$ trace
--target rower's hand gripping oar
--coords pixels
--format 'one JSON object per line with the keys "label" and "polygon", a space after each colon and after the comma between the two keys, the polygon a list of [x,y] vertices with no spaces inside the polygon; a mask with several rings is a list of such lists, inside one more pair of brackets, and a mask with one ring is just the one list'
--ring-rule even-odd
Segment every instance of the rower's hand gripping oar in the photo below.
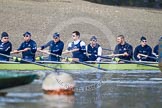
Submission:
{"label": "rower's hand gripping oar", "polygon": [[157,57],[149,56],[144,54],[140,54],[140,56],[144,57],[148,58],[147,57],[151,59],[158,60],[158,58]]}
{"label": "rower's hand gripping oar", "polygon": [[106,69],[102,68],[91,65],[85,62],[82,62],[74,60],[71,58],[65,57],[52,53],[45,51],[41,50],[37,50],[43,53],[49,54],[63,59],[67,59],[71,62],[74,61],[74,62],[82,64],[93,68],[99,69],[105,71],[109,71]]}

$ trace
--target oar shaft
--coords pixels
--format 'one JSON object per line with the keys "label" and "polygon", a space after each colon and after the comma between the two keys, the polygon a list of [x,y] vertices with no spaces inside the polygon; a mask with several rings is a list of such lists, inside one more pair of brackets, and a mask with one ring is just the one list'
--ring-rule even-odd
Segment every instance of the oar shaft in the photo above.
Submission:
{"label": "oar shaft", "polygon": [[[45,67],[56,70],[60,70],[57,68],[45,65],[39,63],[26,60],[22,59],[20,60],[27,63],[29,63],[34,64],[40,66]],[[15,57],[8,55],[7,55],[0,53],[1,56],[3,56],[13,59]]]}
{"label": "oar shaft", "polygon": [[[106,69],[105,69],[91,65],[87,63],[78,61],[74,60],[76,61],[72,60],[77,63],[78,63],[91,67],[105,71],[109,71]],[[40,52],[46,53],[54,56],[59,57],[63,59],[65,59],[69,57],[65,57],[52,53],[48,52],[44,52],[40,50]]]}
{"label": "oar shaft", "polygon": [[107,48],[102,48],[102,50],[115,51]]}
{"label": "oar shaft", "polygon": [[151,58],[157,60],[158,58],[150,56],[144,54],[140,54],[141,56]]}
{"label": "oar shaft", "polygon": [[[94,55],[94,56],[103,58],[108,59],[112,59],[112,57],[104,56],[98,55]],[[91,55],[93,54],[89,54],[87,55]]]}
{"label": "oar shaft", "polygon": [[130,60],[119,59],[124,62],[137,64],[140,65],[148,66],[152,67],[159,68],[159,66],[156,66],[145,63],[140,62],[128,61]]}
{"label": "oar shaft", "polygon": [[110,57],[113,57],[124,56],[124,54],[111,54],[106,56]]}

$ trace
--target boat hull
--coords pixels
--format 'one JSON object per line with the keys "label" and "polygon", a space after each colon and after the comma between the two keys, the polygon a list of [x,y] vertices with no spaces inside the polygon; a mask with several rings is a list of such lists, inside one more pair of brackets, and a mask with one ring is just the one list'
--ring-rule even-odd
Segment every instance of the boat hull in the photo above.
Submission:
{"label": "boat hull", "polygon": [[38,76],[35,74],[24,74],[18,73],[4,72],[0,72],[0,90],[3,89],[14,87],[22,85],[25,85],[30,83]]}
{"label": "boat hull", "polygon": [[[41,66],[33,64],[29,64],[15,63],[1,63],[0,66],[0,70],[51,70],[57,68],[57,69],[70,70],[84,70],[95,69],[95,68],[81,64],[71,63],[60,63],[56,62],[58,63],[43,63],[44,66]],[[138,64],[133,63],[129,64],[123,63],[124,64],[110,63],[102,63],[98,64],[94,63],[93,64],[89,64],[96,67],[98,67],[103,68],[109,70],[160,70],[156,67],[149,66]],[[148,65],[158,66],[158,64],[156,63],[152,63]],[[53,68],[48,68],[51,67]]]}

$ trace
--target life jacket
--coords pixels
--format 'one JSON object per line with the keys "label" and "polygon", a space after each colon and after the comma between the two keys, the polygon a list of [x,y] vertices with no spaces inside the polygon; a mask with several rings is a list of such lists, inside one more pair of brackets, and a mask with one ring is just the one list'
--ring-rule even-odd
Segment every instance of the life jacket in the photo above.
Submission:
{"label": "life jacket", "polygon": [[98,43],[93,49],[90,44],[87,46],[87,53],[91,55],[88,56],[88,60],[91,61],[95,61],[97,59],[98,49],[100,46]]}
{"label": "life jacket", "polygon": [[74,42],[72,42],[72,44],[71,48],[74,49],[79,49],[79,51],[76,51],[71,54],[73,54],[73,58],[79,58],[79,61],[85,61],[87,58],[85,52],[86,52],[86,48],[85,50],[82,50],[82,47],[80,45],[81,41],[79,42],[77,43],[79,44],[74,44]]}
{"label": "life jacket", "polygon": [[[56,43],[53,41],[51,41],[49,50],[51,51],[49,52],[56,54],[56,55],[60,55],[61,57],[62,51],[64,49],[62,49],[64,45],[65,44],[61,41],[59,41]],[[57,57],[53,55],[49,55],[49,56],[48,60],[53,61],[60,61],[60,57]]]}

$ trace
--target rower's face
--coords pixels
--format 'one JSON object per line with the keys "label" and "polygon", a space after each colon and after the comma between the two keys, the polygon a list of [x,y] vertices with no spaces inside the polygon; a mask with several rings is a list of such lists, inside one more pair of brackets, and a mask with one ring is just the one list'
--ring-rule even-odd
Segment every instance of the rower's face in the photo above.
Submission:
{"label": "rower's face", "polygon": [[31,38],[31,36],[29,35],[25,35],[24,38],[25,41],[29,41]]}
{"label": "rower's face", "polygon": [[147,40],[142,40],[141,43],[142,47],[143,46],[147,45]]}
{"label": "rower's face", "polygon": [[124,41],[123,40],[121,37],[117,37],[117,43],[120,44]]}
{"label": "rower's face", "polygon": [[97,40],[94,39],[89,42],[93,45],[96,45],[97,41]]}
{"label": "rower's face", "polygon": [[79,39],[79,35],[78,37],[74,32],[72,35],[72,37],[74,41]]}
{"label": "rower's face", "polygon": [[55,43],[59,41],[60,39],[60,37],[54,37],[53,39]]}
{"label": "rower's face", "polygon": [[9,41],[9,37],[4,37],[0,40],[4,43],[5,43]]}

